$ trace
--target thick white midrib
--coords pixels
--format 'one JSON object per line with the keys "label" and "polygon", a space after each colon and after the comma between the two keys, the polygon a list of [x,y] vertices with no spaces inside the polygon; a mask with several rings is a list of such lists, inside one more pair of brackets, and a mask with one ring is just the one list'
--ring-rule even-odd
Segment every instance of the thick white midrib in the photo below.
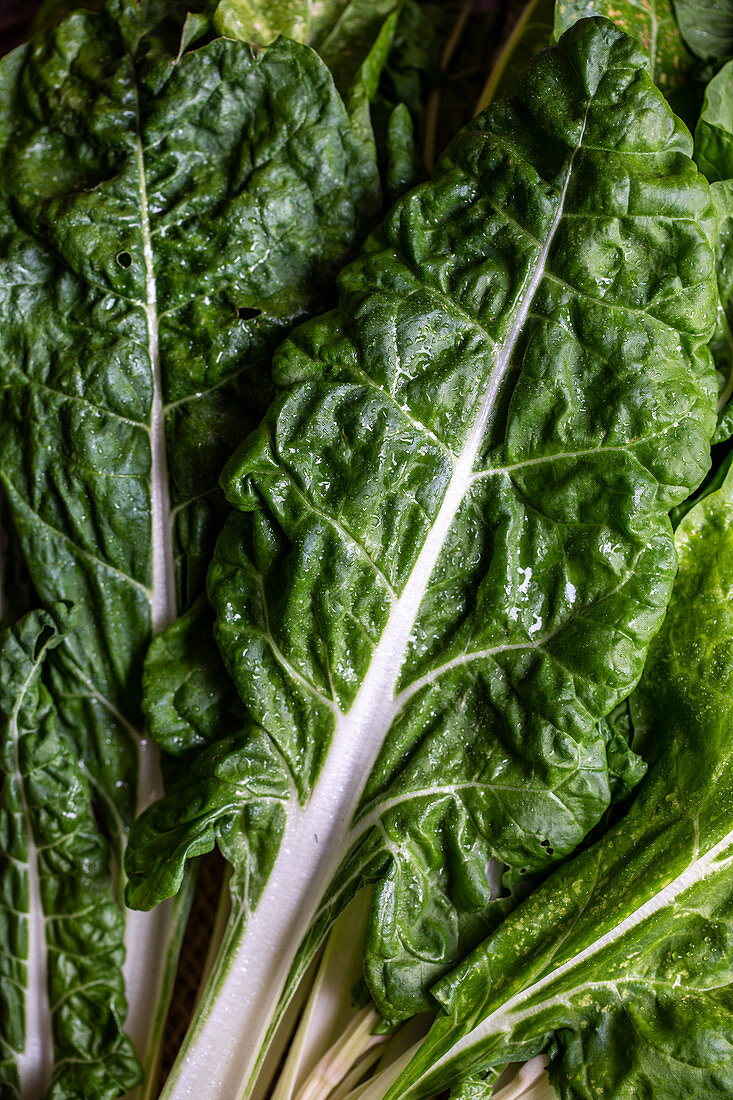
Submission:
{"label": "thick white midrib", "polygon": [[176,614],[175,586],[168,470],[164,418],[156,284],[142,144],[138,135],[136,146],[140,196],[141,230],[145,268],[146,298],[145,307],[153,387],[150,426],[151,468],[152,593],[151,598],[152,624],[153,634],[158,634],[172,622]]}
{"label": "thick white midrib", "polygon": [[274,1012],[299,946],[350,843],[350,827],[364,786],[398,710],[397,685],[406,650],[430,580],[457,513],[472,484],[472,474],[496,400],[546,266],[550,248],[562,217],[576,150],[571,154],[555,213],[546,238],[520,296],[519,306],[492,370],[465,443],[457,459],[441,505],[400,597],[394,602],[366,676],[348,713],[338,715],[330,751],[314,791],[305,807],[290,808],[281,847],[261,899],[230,957],[219,960],[193,1029],[162,1093],[163,1098],[229,1100],[246,1097],[254,1084],[253,1075]]}
{"label": "thick white midrib", "polygon": [[[145,309],[153,388],[150,417],[152,581],[151,592],[151,623],[153,636],[160,633],[175,619],[176,609],[171,515],[163,401],[156,283],[144,161],[138,115],[138,132],[136,147],[140,202],[140,225],[143,247],[146,292]],[[150,912],[127,910],[125,924],[125,957],[123,971],[128,1007],[126,1030],[144,1066],[151,1054],[149,1048],[163,988],[170,941],[174,931],[175,902],[167,902]],[[158,749],[145,734],[135,740],[138,753],[137,814],[163,793]]]}
{"label": "thick white midrib", "polygon": [[[442,1066],[485,1039],[506,1033],[538,1010],[536,1005],[522,1010],[522,1006],[538,993],[606,948],[671,904],[680,896],[703,880],[711,871],[718,857],[733,846],[733,829],[702,856],[688,865],[684,871],[617,925],[576,955],[510,999],[494,1011],[431,1066],[430,1075]],[[573,994],[571,990],[564,994],[564,999]]]}
{"label": "thick white midrib", "polygon": [[27,846],[28,895],[28,952],[24,1008],[25,1024],[25,1042],[23,1051],[18,1053],[17,1060],[21,1100],[40,1100],[50,1087],[54,1063],[52,1016],[48,988],[48,955],[45,927],[45,916],[41,893],[37,851],[20,767],[17,717],[27,688],[37,669],[35,663],[19,693],[19,701],[9,723],[9,734],[12,741],[14,766],[22,808]]}

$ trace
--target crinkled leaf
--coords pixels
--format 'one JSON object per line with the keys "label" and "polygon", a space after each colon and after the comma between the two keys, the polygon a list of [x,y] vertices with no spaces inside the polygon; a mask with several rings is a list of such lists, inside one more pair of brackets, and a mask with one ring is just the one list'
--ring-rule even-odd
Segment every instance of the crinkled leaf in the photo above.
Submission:
{"label": "crinkled leaf", "polygon": [[673,0],[675,13],[681,34],[690,50],[699,57],[705,60],[717,60],[731,56],[733,52],[733,2],[729,0]]}
{"label": "crinkled leaf", "polygon": [[[75,742],[96,784],[107,823],[121,849],[136,807],[147,803],[157,788],[157,765],[141,740],[141,667],[149,641],[199,594],[224,502],[215,482],[224,459],[258,419],[268,399],[271,350],[294,323],[321,306],[334,273],[350,254],[379,208],[379,184],[372,147],[356,130],[323,62],[307,47],[283,40],[254,57],[249,45],[219,38],[179,57],[184,5],[113,0],[101,14],[77,13],[0,63],[0,419],[0,473],[35,589],[43,602],[67,598],[79,606],[76,624],[46,664],[64,731]],[[150,1006],[159,949],[149,967],[140,948],[129,952],[126,967],[137,968],[139,996]],[[142,1009],[130,1016],[146,1032]]]}
{"label": "crinkled leaf", "polygon": [[[135,802],[129,764],[121,760],[106,774],[107,730],[115,709],[139,728],[139,665],[152,626],[164,624],[197,593],[217,520],[215,478],[228,449],[258,418],[267,390],[265,363],[279,335],[316,304],[375,204],[377,183],[369,157],[358,144],[324,67],[308,49],[283,41],[255,58],[244,44],[220,40],[183,57],[176,66],[146,65],[147,41],[139,42],[139,68],[135,69],[113,11],[105,17],[73,16],[53,36],[12,57],[5,71],[4,269],[3,416],[8,428],[0,448],[2,473],[33,576],[43,598],[74,597],[81,605],[80,623],[65,647],[55,675],[70,727],[84,728],[83,714],[103,734],[95,773],[128,821]],[[156,399],[165,425],[169,473],[151,452],[150,425]],[[175,565],[175,593],[155,554],[170,549]],[[151,523],[171,523],[160,541],[151,537]],[[104,70],[97,69],[100,42],[108,46]]]}
{"label": "crinkled leaf", "polygon": [[716,443],[724,441],[733,433],[733,409],[730,404],[733,391],[733,184],[733,116],[729,104],[730,95],[733,90],[733,62],[729,62],[707,86],[702,109],[695,133],[695,158],[700,168],[711,182],[718,223],[716,256],[719,290],[718,317],[711,347],[719,377],[719,422],[714,439]]}
{"label": "crinkled leaf", "polygon": [[497,1071],[490,1071],[486,1077],[471,1077],[464,1080],[450,1092],[450,1100],[490,1100],[494,1093],[494,1088],[498,1075]]}
{"label": "crinkled leaf", "polygon": [[172,756],[184,756],[237,729],[243,723],[242,706],[233,683],[224,666],[213,638],[213,615],[203,595],[187,612],[152,642],[146,657],[143,675],[143,698],[148,730],[159,746]]}
{"label": "crinkled leaf", "polygon": [[[218,1066],[210,1090],[241,1087],[263,1052],[253,1033],[288,994],[334,916],[363,881],[376,879],[365,969],[378,1007],[394,1019],[424,1007],[426,985],[466,950],[491,905],[486,866],[492,857],[519,869],[545,869],[576,846],[609,805],[609,766],[598,722],[632,688],[641,671],[646,646],[662,621],[676,565],[668,509],[688,495],[707,469],[714,418],[714,379],[706,346],[715,315],[712,208],[706,183],[693,169],[690,137],[653,86],[640,47],[605,21],[588,21],[532,62],[516,102],[497,104],[456,139],[433,181],[402,199],[339,281],[339,309],[297,330],[276,355],[278,394],[263,423],[230,461],[223,479],[234,510],[219,541],[209,579],[220,648],[251,717],[277,748],[299,796],[288,801],[281,846],[257,909],[233,932],[198,1020],[194,1042],[225,1027],[239,1061]],[[195,1089],[205,1070],[189,1047],[168,1088]],[[246,958],[247,993],[235,975]]]}
{"label": "crinkled leaf", "polygon": [[428,1097],[474,1065],[500,1064],[519,1053],[546,1046],[553,1036],[551,1075],[563,1100],[649,1096],[680,1100],[693,1096],[728,1096],[733,1090],[733,973],[730,944],[733,933],[733,518],[733,479],[729,476],[721,489],[707,496],[685,518],[676,532],[680,571],[664,627],[651,646],[643,678],[633,698],[655,762],[628,813],[600,842],[555,873],[508,918],[497,933],[434,991],[445,1010],[402,1079],[383,1095],[388,1100]]}
{"label": "crinkled leaf", "polygon": [[109,886],[109,848],[95,825],[89,782],[71,746],[59,731],[53,700],[41,679],[46,654],[59,644],[69,618],[64,606],[56,606],[49,612],[32,612],[0,636],[0,766],[3,778],[0,799],[0,922],[3,949],[0,964],[0,1092],[6,1099],[45,1096],[50,1100],[113,1100],[137,1083],[139,1071],[130,1042],[122,1031],[126,1010],[121,967],[123,955],[123,920]]}
{"label": "crinkled leaf", "polygon": [[[132,903],[142,908],[155,904],[158,897],[175,894],[181,886],[186,859],[211,851],[218,835],[226,852],[228,833],[241,834],[246,820],[245,809],[252,803],[259,811],[268,803],[286,801],[290,793],[289,777],[276,750],[262,731],[247,728],[195,755],[178,779],[167,783],[167,797],[154,804],[133,828],[134,844],[127,862],[129,876],[128,893]],[[139,883],[137,872],[138,866],[155,868],[154,874]]]}

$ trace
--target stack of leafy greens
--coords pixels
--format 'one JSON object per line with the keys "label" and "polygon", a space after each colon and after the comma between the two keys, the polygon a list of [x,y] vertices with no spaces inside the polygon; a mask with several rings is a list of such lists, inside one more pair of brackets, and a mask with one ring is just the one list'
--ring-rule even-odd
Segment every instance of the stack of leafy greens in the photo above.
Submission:
{"label": "stack of leafy greens", "polygon": [[156,1096],[160,1047],[199,856],[217,846],[230,864],[200,1003],[162,1096],[216,1100],[480,1100],[503,1088],[510,1064],[533,1059],[503,1096],[530,1092],[567,1098],[727,1096],[733,1091],[730,911],[733,807],[727,787],[732,726],[733,485],[726,452],[733,429],[733,86],[733,8],[711,0],[697,19],[690,1],[529,3],[489,72],[475,73],[483,110],[453,138],[428,182],[418,149],[436,144],[441,83],[471,20],[470,6],[375,0],[223,1],[109,0],[81,12],[50,4],[32,41],[0,62],[0,472],[7,512],[0,678],[2,728],[0,1094],[24,1100]]}

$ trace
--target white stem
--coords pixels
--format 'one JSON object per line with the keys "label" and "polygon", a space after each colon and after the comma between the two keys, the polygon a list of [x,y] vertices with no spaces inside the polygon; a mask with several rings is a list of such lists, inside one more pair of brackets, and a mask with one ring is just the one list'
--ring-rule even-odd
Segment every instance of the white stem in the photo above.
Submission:
{"label": "white stem", "polygon": [[427,588],[458,512],[473,483],[473,471],[483,445],[486,429],[534,298],[545,271],[551,245],[562,217],[576,150],[570,156],[552,223],[519,294],[512,322],[479,400],[439,509],[400,596],[394,602],[363,682],[348,713],[337,712],[332,743],[322,773],[305,807],[291,805],[279,852],[260,901],[228,957],[223,958],[163,1094],[166,1100],[198,1100],[204,1093],[209,1099],[234,1100],[250,1097],[267,1038],[296,955],[321,905],[324,892],[360,831],[351,827],[365,781],[371,773],[386,736],[398,712],[397,689],[401,669]]}
{"label": "white stem", "polygon": [[327,1100],[345,1100],[349,1095],[359,1084],[367,1073],[374,1065],[378,1063],[381,1056],[381,1048],[375,1046],[368,1050],[346,1075],[337,1087],[328,1094]]}
{"label": "white stem", "polygon": [[271,1100],[291,1100],[302,1086],[319,1061],[337,1041],[356,1013],[351,1004],[351,990],[361,976],[361,951],[372,894],[371,890],[362,890],[336,921],[330,934],[302,1016]]}
{"label": "white stem", "polygon": [[304,975],[281,1018],[258,1075],[257,1082],[252,1094],[252,1100],[274,1100],[272,1089],[286,1051],[290,1050],[291,1043],[317,971],[320,959],[316,956]]}
{"label": "white stem", "polygon": [[[140,121],[138,109],[136,152],[140,202],[140,228],[142,236],[146,291],[145,308],[152,379],[152,395],[150,415],[150,482],[152,579],[150,600],[152,634],[157,635],[173,622],[177,613],[163,396],[156,281]],[[145,1071],[144,1089],[147,1095],[157,1064],[163,1023],[160,1016],[172,964],[169,951],[176,938],[177,922],[181,917],[181,904],[171,899],[150,912],[126,911],[124,978],[128,1007],[127,1030]],[[138,761],[136,812],[140,813],[163,793],[159,753],[153,742],[144,735],[137,739]],[[140,1095],[137,1089],[130,1097]]]}
{"label": "white stem", "polygon": [[347,1100],[382,1100],[385,1095],[395,1083],[419,1049],[421,1043],[416,1043],[371,1079],[355,1089],[348,1095]]}
{"label": "white stem", "polygon": [[13,767],[22,809],[27,848],[28,909],[26,918],[28,923],[28,947],[24,1013],[24,1048],[16,1055],[21,1100],[40,1100],[50,1087],[54,1063],[52,1016],[48,990],[48,950],[46,938],[45,913],[42,898],[37,849],[20,763],[18,716],[26,691],[37,670],[35,663],[19,692],[17,704],[8,724],[8,737],[13,747]]}
{"label": "white stem", "polygon": [[126,909],[125,943],[126,955],[123,967],[125,990],[129,1008],[125,1029],[144,1065],[149,1065],[157,1059],[157,1051],[151,1049],[151,1040],[167,975],[170,943],[175,933],[177,908],[176,899],[170,899],[149,913]]}
{"label": "white stem", "polygon": [[506,1085],[495,1090],[492,1100],[519,1100],[530,1095],[536,1100],[549,1100],[556,1096],[545,1071],[549,1061],[546,1055],[539,1055],[519,1067],[518,1071]]}
{"label": "white stem", "polygon": [[164,415],[157,301],[157,291],[142,144],[138,135],[136,150],[139,180],[141,225],[145,268],[146,300],[145,307],[148,337],[148,352],[151,365],[153,389],[150,415],[151,483],[152,591],[151,595],[152,629],[154,635],[160,633],[174,620],[176,613],[175,585],[168,469]]}

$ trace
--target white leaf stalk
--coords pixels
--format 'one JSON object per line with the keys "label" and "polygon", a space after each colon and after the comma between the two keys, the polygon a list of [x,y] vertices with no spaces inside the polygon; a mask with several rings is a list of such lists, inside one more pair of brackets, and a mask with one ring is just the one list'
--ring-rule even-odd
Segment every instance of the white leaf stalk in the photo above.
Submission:
{"label": "white leaf stalk", "polygon": [[284,1007],[282,996],[299,949],[323,903],[324,892],[333,879],[344,856],[358,840],[368,822],[353,824],[365,781],[371,773],[386,736],[406,699],[397,692],[400,672],[426,591],[455,519],[473,483],[475,466],[503,383],[546,267],[554,237],[562,219],[575,155],[582,142],[582,131],[577,147],[569,157],[552,222],[517,299],[509,331],[497,353],[436,516],[399,597],[395,598],[368,670],[348,713],[337,710],[333,740],[322,773],[305,807],[291,803],[279,852],[258,905],[246,922],[242,916],[216,966],[199,1011],[162,1094],[164,1100],[250,1100],[262,1062]]}
{"label": "white leaf stalk", "polygon": [[288,1055],[270,1100],[292,1100],[296,1095],[300,1098],[301,1090],[318,1065],[358,1015],[351,1002],[351,990],[361,976],[361,947],[365,932],[371,896],[371,890],[363,890],[349,905],[335,923],[327,941],[307,1003],[288,1051]]}
{"label": "white leaf stalk", "polygon": [[[296,1100],[326,1100],[362,1060],[363,1056],[371,1053],[375,1061],[379,1055],[378,1047],[388,1041],[389,1035],[374,1035],[374,1030],[381,1020],[373,1005],[367,1005],[357,1015],[345,1030],[340,1038],[322,1057],[297,1094]],[[360,1072],[361,1076],[367,1067],[363,1067]]]}
{"label": "white leaf stalk", "polygon": [[46,916],[42,898],[38,859],[38,849],[35,841],[20,758],[18,718],[30,681],[38,674],[35,664],[18,694],[18,700],[8,725],[8,735],[13,747],[13,766],[22,808],[27,845],[27,857],[26,861],[28,889],[27,933],[28,949],[26,994],[25,1001],[24,1049],[17,1054],[17,1064],[20,1087],[20,1100],[40,1100],[50,1088],[54,1064],[52,1017],[48,986],[48,948],[45,929]]}
{"label": "white leaf stalk", "polygon": [[[189,874],[187,884],[178,896],[148,913],[126,909],[124,978],[128,1007],[127,1030],[143,1068],[143,1084],[129,1095],[125,1100],[151,1100],[156,1095],[162,1040],[181,942],[192,897],[193,879]],[[140,117],[138,108],[136,151],[140,206],[140,225],[144,256],[146,296],[145,303],[149,356],[152,374],[152,395],[149,426],[151,465],[150,480],[152,584],[150,592],[151,628],[154,637],[174,621],[177,611],[165,425],[156,279],[149,212]],[[162,795],[163,788],[158,748],[147,735],[135,735],[138,752],[137,815]]]}
{"label": "white leaf stalk", "polygon": [[501,1088],[501,1083],[503,1076],[497,1084],[497,1088],[494,1093],[494,1100],[557,1100],[557,1095],[550,1083],[546,1070],[549,1060],[545,1055],[539,1055],[519,1067],[515,1075]]}

